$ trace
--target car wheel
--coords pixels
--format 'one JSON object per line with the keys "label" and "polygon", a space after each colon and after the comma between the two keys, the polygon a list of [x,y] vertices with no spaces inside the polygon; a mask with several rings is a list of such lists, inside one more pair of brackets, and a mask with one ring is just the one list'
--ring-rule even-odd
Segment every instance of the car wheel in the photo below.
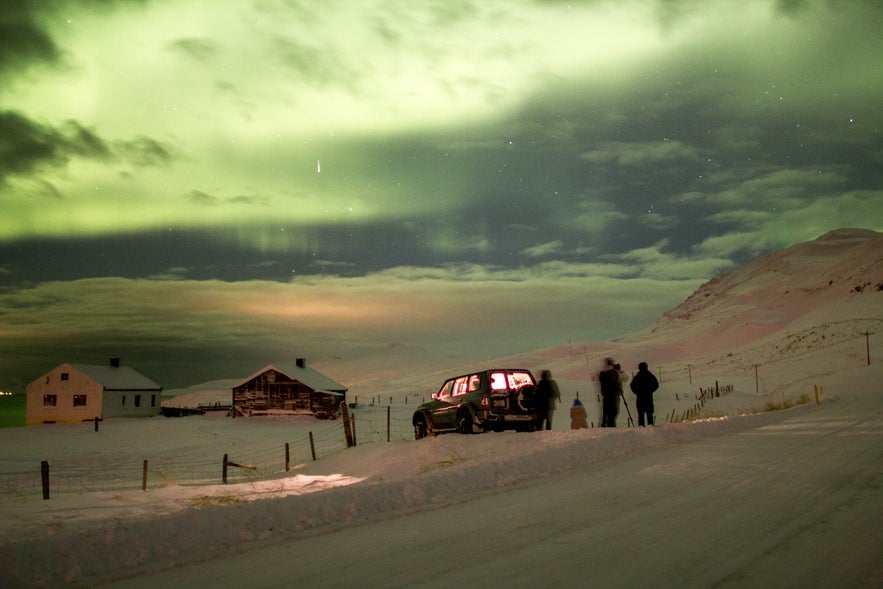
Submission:
{"label": "car wheel", "polygon": [[462,434],[469,434],[473,433],[473,422],[471,414],[467,409],[459,413],[457,417],[457,431]]}
{"label": "car wheel", "polygon": [[419,440],[428,436],[428,428],[425,419],[426,418],[420,417],[414,421],[414,429],[415,439]]}

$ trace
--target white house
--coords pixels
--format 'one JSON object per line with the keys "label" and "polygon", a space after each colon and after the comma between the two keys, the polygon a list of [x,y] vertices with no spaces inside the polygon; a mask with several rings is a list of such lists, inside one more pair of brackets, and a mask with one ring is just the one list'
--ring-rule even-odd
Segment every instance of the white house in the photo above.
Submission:
{"label": "white house", "polygon": [[26,425],[46,423],[71,423],[115,417],[143,417],[159,415],[161,407],[161,386],[128,366],[120,366],[119,358],[113,358],[108,365],[62,364],[27,385],[26,414]]}

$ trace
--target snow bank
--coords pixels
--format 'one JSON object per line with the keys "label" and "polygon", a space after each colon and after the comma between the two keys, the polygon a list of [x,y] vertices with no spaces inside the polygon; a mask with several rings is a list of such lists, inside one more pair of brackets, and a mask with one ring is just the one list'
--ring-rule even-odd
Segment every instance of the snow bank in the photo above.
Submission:
{"label": "snow bank", "polygon": [[[192,488],[176,487],[79,497],[80,517],[71,517],[71,505],[63,506],[57,521],[43,521],[39,528],[31,524],[40,517],[18,518],[19,530],[5,529],[0,547],[4,559],[0,572],[10,586],[53,586],[60,583],[85,584],[124,573],[128,575],[201,560],[339,526],[352,521],[462,501],[473,494],[506,487],[574,469],[590,468],[597,462],[650,451],[671,444],[696,441],[706,437],[775,422],[787,411],[646,428],[594,429],[517,434],[510,432],[470,436],[450,435],[409,442],[375,443],[351,448],[288,477],[256,484],[220,485]],[[43,505],[33,504],[26,508],[38,511]]]}

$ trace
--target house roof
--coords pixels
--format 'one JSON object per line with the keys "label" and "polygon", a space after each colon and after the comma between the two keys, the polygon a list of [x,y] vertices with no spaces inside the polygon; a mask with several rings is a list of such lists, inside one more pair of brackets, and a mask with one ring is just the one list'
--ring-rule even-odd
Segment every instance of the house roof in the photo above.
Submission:
{"label": "house roof", "polygon": [[347,388],[309,366],[285,365],[287,364],[269,364],[233,386],[235,388],[243,385],[261,374],[272,369],[284,374],[293,380],[298,381],[310,388],[316,391],[343,392],[347,390]]}
{"label": "house roof", "polygon": [[163,390],[160,385],[128,366],[95,365],[75,364],[68,364],[73,368],[85,374],[100,384],[107,390]]}

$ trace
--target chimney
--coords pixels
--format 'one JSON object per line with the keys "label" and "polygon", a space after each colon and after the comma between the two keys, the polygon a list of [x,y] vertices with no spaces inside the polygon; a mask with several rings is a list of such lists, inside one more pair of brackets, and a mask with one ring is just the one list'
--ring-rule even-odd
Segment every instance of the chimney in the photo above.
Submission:
{"label": "chimney", "polygon": [[305,358],[297,358],[296,361],[296,366],[299,368],[305,368]]}
{"label": "chimney", "polygon": [[121,367],[120,366],[120,358],[116,357],[117,358],[110,358],[110,366],[117,368]]}

